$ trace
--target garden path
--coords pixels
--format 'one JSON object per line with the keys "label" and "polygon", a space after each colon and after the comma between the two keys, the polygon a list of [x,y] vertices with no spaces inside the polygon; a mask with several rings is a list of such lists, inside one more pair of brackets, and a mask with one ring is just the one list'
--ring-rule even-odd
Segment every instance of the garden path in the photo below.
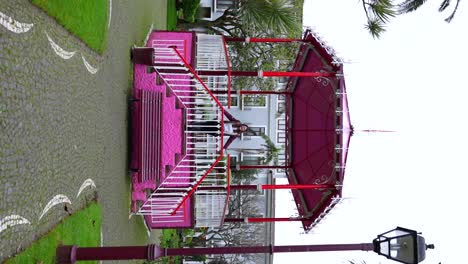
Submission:
{"label": "garden path", "polygon": [[109,26],[107,49],[102,56],[91,50],[42,11],[26,0],[1,0],[0,5],[0,196],[0,262],[21,250],[67,216],[63,202],[71,204],[71,210],[79,209],[97,192],[104,211],[103,227],[103,245],[141,244],[148,242],[148,237],[140,217],[129,218],[130,192],[130,180],[128,172],[128,135],[129,129],[128,100],[130,96],[132,66],[129,55],[131,46],[136,43],[141,43],[150,27],[164,29],[166,22],[166,1],[142,0],[135,1],[111,0],[111,19]]}

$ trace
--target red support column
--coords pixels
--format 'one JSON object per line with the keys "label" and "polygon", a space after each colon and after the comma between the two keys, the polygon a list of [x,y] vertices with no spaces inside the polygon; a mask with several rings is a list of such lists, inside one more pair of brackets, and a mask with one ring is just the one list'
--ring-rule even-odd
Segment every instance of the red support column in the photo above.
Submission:
{"label": "red support column", "polygon": [[[255,90],[239,90],[240,94],[267,94],[286,95],[290,95],[291,93],[291,91],[284,90],[280,91],[273,91],[267,90],[269,91]],[[224,90],[222,91],[212,91],[214,95],[219,94],[228,94],[228,91],[224,91]]]}
{"label": "red support column", "polygon": [[[270,184],[263,184],[259,185],[230,185],[230,190],[272,190],[287,189],[291,190],[292,189],[298,190],[303,189],[314,189],[318,190],[327,189],[334,189],[337,187],[332,184],[276,184],[278,185]],[[202,190],[224,190],[227,188],[223,186],[202,186],[197,189]]]}
{"label": "red support column", "polygon": [[[259,71],[231,71],[231,76],[246,77],[335,77],[337,73],[333,72],[281,72]],[[214,71],[204,70],[197,71],[198,75],[222,76],[227,76],[229,71],[222,70]]]}
{"label": "red support column", "polygon": [[266,185],[261,185],[261,189],[264,190],[269,190],[288,189],[296,189],[294,190],[303,189],[334,189],[337,187],[333,184],[280,184],[276,185],[270,184],[264,184]]}
{"label": "red support column", "polygon": [[240,165],[239,169],[286,169],[293,168],[290,166],[279,166],[261,165]]}
{"label": "red support column", "polygon": [[225,37],[226,42],[236,42],[255,43],[284,43],[299,42],[303,42],[303,40],[302,39],[284,38],[253,38],[245,37],[247,38],[231,37]]}
{"label": "red support column", "polygon": [[335,189],[336,187],[335,185],[331,184],[276,184],[278,185],[270,184],[263,184],[261,185],[230,185],[231,189],[236,190],[236,189],[249,190],[258,190],[256,189],[265,190],[270,190],[289,189],[289,190],[293,189],[297,190],[302,189],[314,189],[318,190],[325,189]]}
{"label": "red support column", "polygon": [[303,221],[308,219],[306,218],[293,218],[289,217],[277,218],[255,217],[242,217],[240,218],[226,218],[225,217],[224,222],[235,222],[254,223],[258,223],[277,222],[286,222]]}
{"label": "red support column", "polygon": [[292,93],[289,91],[269,91],[251,90],[242,90],[241,89],[240,94],[271,94],[288,95]]}
{"label": "red support column", "polygon": [[272,72],[264,71],[266,72],[262,72],[259,74],[263,73],[261,77],[335,77],[337,73],[333,72]]}

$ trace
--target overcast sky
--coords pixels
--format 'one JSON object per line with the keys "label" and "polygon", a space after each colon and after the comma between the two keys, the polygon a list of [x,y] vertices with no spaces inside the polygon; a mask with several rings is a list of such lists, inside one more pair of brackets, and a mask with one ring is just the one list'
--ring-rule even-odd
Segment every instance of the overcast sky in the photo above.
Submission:
{"label": "overcast sky", "polygon": [[[355,243],[371,242],[376,235],[399,225],[423,232],[427,242],[435,244],[436,249],[428,252],[425,264],[463,264],[465,245],[462,239],[468,235],[467,226],[468,220],[467,173],[468,155],[464,152],[468,148],[467,135],[468,129],[465,104],[468,87],[465,78],[468,74],[468,68],[465,64],[468,60],[468,1],[462,1],[457,14],[450,25],[443,20],[450,12],[441,14],[436,11],[442,0],[431,0],[418,12],[393,19],[386,33],[378,40],[374,40],[363,27],[366,19],[359,0],[306,0],[304,8],[304,25],[315,27],[319,34],[346,60],[351,61],[344,67],[346,79],[351,120],[356,129],[381,129],[396,130],[396,133],[367,134],[358,132],[352,137],[344,185],[344,197],[351,198],[336,207],[324,221],[309,234],[300,236],[301,229],[298,223],[280,223],[276,225],[276,245],[292,244]],[[357,252],[332,253],[275,254],[274,263],[313,263],[317,264],[344,263],[351,259],[365,260],[367,264],[382,263],[395,263],[373,253]],[[289,216],[295,206],[287,191],[277,191],[277,217]]]}

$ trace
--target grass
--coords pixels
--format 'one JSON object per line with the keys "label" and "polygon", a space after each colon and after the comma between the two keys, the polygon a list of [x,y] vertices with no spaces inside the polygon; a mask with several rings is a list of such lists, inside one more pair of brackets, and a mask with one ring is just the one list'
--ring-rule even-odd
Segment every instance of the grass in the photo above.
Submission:
{"label": "grass", "polygon": [[[5,264],[20,264],[29,263],[33,264],[38,263],[56,263],[56,247],[59,245],[73,245],[73,244],[81,246],[98,246],[100,243],[100,236],[102,216],[102,210],[100,205],[94,202],[86,208],[75,213],[63,221],[47,234],[39,240],[34,242],[29,248],[12,258],[7,260]],[[98,263],[96,262],[90,261],[82,263]]]}
{"label": "grass", "polygon": [[200,6],[200,0],[182,0],[182,2],[183,16],[185,20],[191,22],[191,23],[195,22],[196,19],[198,14],[198,10]]}
{"label": "grass", "polygon": [[175,30],[177,25],[178,16],[176,6],[176,1],[178,0],[168,0],[167,3],[167,30]]}
{"label": "grass", "polygon": [[106,46],[106,42],[108,23],[108,15],[109,11],[108,0],[31,0],[32,3],[43,9],[46,13],[54,18],[69,31],[74,34],[91,48],[101,54],[104,52]]}

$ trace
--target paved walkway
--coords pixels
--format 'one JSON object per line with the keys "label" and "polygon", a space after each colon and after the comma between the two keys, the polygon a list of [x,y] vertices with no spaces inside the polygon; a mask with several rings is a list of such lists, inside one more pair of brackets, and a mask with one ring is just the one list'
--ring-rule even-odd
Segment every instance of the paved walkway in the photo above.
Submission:
{"label": "paved walkway", "polygon": [[0,262],[28,245],[43,234],[67,215],[63,202],[70,203],[71,210],[79,209],[96,191],[104,210],[103,245],[142,244],[147,243],[148,237],[139,216],[128,220],[130,180],[128,173],[128,99],[130,95],[132,66],[129,57],[130,47],[135,43],[141,43],[153,22],[155,28],[164,28],[166,18],[166,1],[142,0],[137,1],[117,0],[110,1],[112,7],[107,50],[103,56],[99,56],[27,0],[1,0],[0,5],[0,240]]}

